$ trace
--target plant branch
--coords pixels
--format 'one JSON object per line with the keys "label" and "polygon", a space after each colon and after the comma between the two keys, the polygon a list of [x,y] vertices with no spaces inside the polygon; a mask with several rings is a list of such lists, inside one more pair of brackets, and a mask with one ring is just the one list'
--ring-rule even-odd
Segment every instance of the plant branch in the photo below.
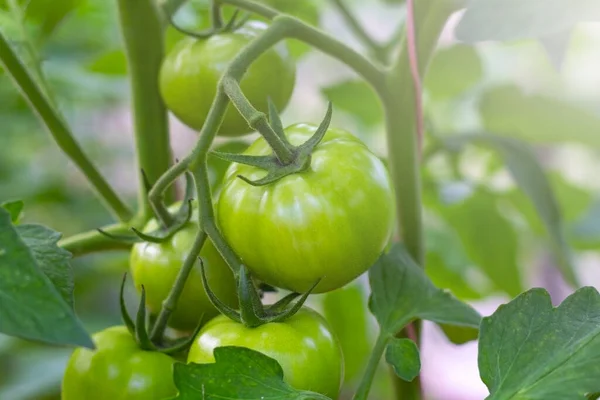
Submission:
{"label": "plant branch", "polygon": [[[424,267],[424,251],[421,196],[420,150],[418,131],[422,131],[422,114],[419,110],[421,98],[420,93],[420,79],[436,46],[440,34],[448,18],[457,6],[451,2],[425,2],[418,2],[415,10],[410,2],[407,19],[407,34],[398,57],[388,73],[388,88],[380,93],[385,108],[388,144],[389,164],[395,189],[398,225],[399,232],[408,250],[418,264]],[[422,398],[419,380],[408,383],[395,378],[394,383],[400,400],[410,400]],[[413,326],[403,334],[413,336],[418,344],[419,322],[415,321]],[[413,79],[413,86],[407,83]],[[417,37],[415,27],[419,28]]]}
{"label": "plant branch", "polygon": [[276,133],[270,125],[266,115],[255,108],[246,97],[243,93],[239,84],[239,81],[227,75],[223,77],[222,84],[224,91],[238,111],[246,120],[251,128],[258,131],[265,139],[273,150],[279,160],[284,164],[290,163],[293,159],[294,155],[288,143],[284,142],[283,138]]}
{"label": "plant branch", "polygon": [[389,341],[390,337],[382,332],[380,332],[368,361],[366,369],[356,392],[352,400],[366,400],[368,397],[372,382],[378,367],[379,363]]}
{"label": "plant branch", "polygon": [[384,46],[372,38],[366,31],[359,21],[355,17],[353,13],[345,3],[345,0],[331,0],[354,34],[371,53],[375,56],[377,60],[383,64],[387,63],[388,52]]}
{"label": "plant branch", "polygon": [[283,15],[272,9],[266,6],[246,0],[215,0],[222,3],[232,5],[239,8],[259,15],[269,19],[275,19],[281,21],[281,25],[286,27],[284,34],[286,38],[293,38],[310,45],[328,55],[342,62],[351,68],[373,86],[379,89],[383,89],[386,83],[381,68],[359,53],[326,33],[293,17]]}
{"label": "plant branch", "polygon": [[168,322],[170,316],[175,309],[183,291],[187,280],[193,268],[203,246],[206,240],[206,234],[200,229],[195,238],[194,242],[176,278],[176,280],[168,295],[162,304],[161,310],[154,324],[150,337],[151,341],[156,343],[161,339]]}
{"label": "plant branch", "polygon": [[[132,97],[135,146],[139,170],[138,211],[141,215],[150,216],[151,212],[147,189],[141,171],[143,170],[149,182],[156,182],[168,168],[171,162],[171,154],[168,125],[168,115],[159,92],[158,78],[163,55],[163,48],[160,44],[163,40],[163,30],[158,11],[153,0],[118,0],[120,22],[128,63]],[[166,190],[162,193],[167,202],[172,202],[174,198],[174,190]],[[170,223],[169,216],[167,212],[161,219],[166,219],[165,223]]]}
{"label": "plant branch", "polygon": [[[132,244],[112,239],[102,234],[96,230],[84,232],[61,239],[57,245],[72,253],[74,257],[77,257],[96,252],[100,252],[112,250],[129,250]],[[114,235],[122,235],[131,234],[130,229],[128,224],[124,223],[120,223],[101,228],[105,232]]]}
{"label": "plant branch", "polygon": [[75,164],[82,172],[108,207],[120,221],[127,221],[132,217],[132,213],[84,153],[63,118],[48,100],[25,67],[16,55],[2,34],[0,32],[0,61],[30,106],[42,121],[60,148]]}
{"label": "plant branch", "polygon": [[13,17],[17,22],[17,26],[26,50],[31,60],[33,72],[43,94],[44,94],[51,105],[56,108],[56,103],[42,69],[42,61],[29,35],[25,26],[25,18],[22,7],[17,0],[8,0],[10,11]]}

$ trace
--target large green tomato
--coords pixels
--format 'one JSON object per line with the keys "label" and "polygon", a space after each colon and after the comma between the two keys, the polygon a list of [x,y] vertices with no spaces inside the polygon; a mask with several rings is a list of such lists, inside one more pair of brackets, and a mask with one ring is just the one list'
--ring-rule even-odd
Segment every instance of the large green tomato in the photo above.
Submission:
{"label": "large green tomato", "polygon": [[[196,216],[197,210],[189,223],[174,235],[171,239],[164,243],[141,242],[134,245],[131,252],[130,263],[134,283],[139,292],[143,284],[146,294],[146,304],[150,312],[155,313],[160,311],[162,303],[168,295],[173,285],[187,255],[193,244],[197,230]],[[209,300],[203,287],[199,261],[194,266],[187,280],[177,306],[170,318],[169,325],[177,329],[185,331],[193,330],[198,324],[203,313],[205,321],[217,315],[217,311]],[[210,240],[206,240],[200,255],[204,262],[208,281],[211,288],[222,301],[233,307],[237,307],[236,283],[231,271]],[[157,220],[151,220],[145,228],[144,232],[152,232],[158,228]]]}
{"label": "large green tomato", "polygon": [[[253,186],[239,179],[238,174],[255,181],[264,176],[266,172],[258,168],[239,164],[232,164],[227,172],[217,204],[218,221],[225,238],[246,265],[258,278],[271,285],[299,292],[305,292],[321,277],[321,281],[314,293],[330,291],[346,284],[367,270],[378,258],[391,235],[394,219],[392,186],[385,165],[363,143],[349,133],[338,129],[329,129],[322,141],[315,149],[309,169],[303,172],[290,175],[270,185],[259,187]],[[300,123],[285,129],[291,144],[300,145],[314,134],[317,127]],[[271,153],[270,146],[260,137],[243,154],[264,155]]]}
{"label": "large green tomato", "polygon": [[141,350],[125,326],[115,326],[93,335],[96,350],[92,350],[81,348],[75,350],[68,363],[62,383],[62,400],[160,400],[174,396],[177,392],[172,378],[174,359],[162,353]]}
{"label": "large green tomato", "polygon": [[262,353],[278,361],[284,371],[284,380],[293,387],[302,390],[310,390],[337,399],[343,377],[343,356],[338,342],[325,321],[319,314],[309,308],[303,308],[295,315],[281,323],[270,323],[254,328],[249,328],[222,315],[217,317],[205,325],[194,341],[188,355],[188,362],[199,363],[211,363],[215,361],[213,352],[216,347],[231,346],[245,347]]}
{"label": "large green tomato", "polygon": [[[251,21],[237,31],[214,35],[207,39],[186,38],[173,48],[163,62],[160,73],[160,91],[167,106],[182,122],[199,131],[203,126],[216,93],[218,81],[233,58],[249,43],[265,30],[266,26],[263,22]],[[242,91],[255,108],[264,112],[268,112],[268,99],[270,98],[280,111],[286,106],[291,96],[295,81],[295,64],[284,44],[280,44],[264,53],[250,66],[241,82]],[[230,103],[219,131],[220,134],[232,136],[250,133],[251,129],[236,109]]]}

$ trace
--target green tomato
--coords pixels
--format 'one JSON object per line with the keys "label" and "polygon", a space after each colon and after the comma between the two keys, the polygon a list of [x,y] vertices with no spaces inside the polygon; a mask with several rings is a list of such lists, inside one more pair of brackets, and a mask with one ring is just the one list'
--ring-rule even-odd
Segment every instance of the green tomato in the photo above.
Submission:
{"label": "green tomato", "polygon": [[[195,209],[191,221],[166,242],[162,243],[141,242],[134,245],[131,252],[130,261],[131,271],[134,283],[139,292],[144,285],[146,295],[146,304],[149,311],[155,314],[159,312],[163,302],[169,293],[193,243],[198,229]],[[205,321],[219,314],[208,298],[202,284],[200,263],[196,262],[187,280],[177,306],[170,318],[169,325],[176,329],[184,331],[191,331],[197,326],[203,314]],[[211,288],[222,301],[231,307],[237,307],[236,283],[233,274],[212,243],[207,239],[200,254],[205,266],[208,281]],[[156,230],[159,226],[157,220],[151,220],[143,230],[148,233]]]}
{"label": "green tomato", "polygon": [[[391,235],[394,219],[392,186],[385,165],[361,141],[343,130],[329,129],[312,155],[311,165],[306,171],[290,175],[272,184],[259,187],[253,186],[239,179],[238,174],[255,181],[265,175],[265,171],[258,168],[239,164],[232,164],[227,172],[217,204],[219,226],[226,239],[248,268],[261,280],[271,285],[299,292],[306,292],[318,279],[322,278],[314,293],[326,292],[343,286],[367,270],[378,258]],[[315,133],[317,126],[298,124],[285,129],[291,144],[300,145]],[[244,154],[253,155],[267,155],[272,151],[263,139],[259,138]]]}
{"label": "green tomato", "polygon": [[141,350],[125,326],[114,326],[92,336],[97,349],[93,350],[81,348],[75,350],[68,363],[62,383],[62,400],[160,400],[174,396],[177,392],[172,378],[174,359],[162,353]]}
{"label": "green tomato", "polygon": [[[247,45],[265,30],[266,26],[263,22],[251,21],[242,28],[234,32],[218,34],[207,39],[185,38],[167,55],[161,67],[159,82],[161,94],[168,108],[183,122],[196,130],[200,130],[204,124],[216,93],[219,80],[232,59]],[[295,81],[295,65],[285,45],[280,44],[264,53],[250,66],[241,82],[242,91],[255,108],[267,113],[269,97],[279,110],[283,110],[291,96]],[[219,131],[223,135],[233,136],[246,134],[252,131],[248,124],[235,108],[230,103]]]}
{"label": "green tomato", "polygon": [[285,381],[296,389],[314,391],[337,399],[343,377],[343,356],[338,342],[325,321],[319,314],[309,308],[304,308],[282,323],[270,323],[254,328],[249,328],[222,315],[217,317],[204,326],[191,346],[188,357],[188,363],[211,363],[215,361],[213,352],[216,347],[231,346],[245,347],[262,353],[276,360],[282,367]]}

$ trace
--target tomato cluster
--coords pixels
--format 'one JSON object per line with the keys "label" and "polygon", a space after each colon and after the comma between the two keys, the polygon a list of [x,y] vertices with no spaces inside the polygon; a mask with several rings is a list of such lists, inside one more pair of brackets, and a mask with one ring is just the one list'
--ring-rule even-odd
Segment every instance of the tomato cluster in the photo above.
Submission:
{"label": "tomato cluster", "polygon": [[[393,223],[393,193],[388,173],[382,161],[354,136],[346,131],[330,128],[312,152],[306,169],[293,173],[265,186],[255,186],[246,181],[264,178],[266,171],[257,167],[233,163],[224,177],[215,206],[218,227],[227,242],[256,279],[275,287],[302,293],[312,288],[317,292],[326,292],[342,287],[366,271],[383,251],[391,235]],[[233,345],[257,350],[277,360],[284,370],[284,379],[295,388],[315,391],[336,398],[343,378],[344,363],[340,345],[323,317],[306,306],[283,322],[272,322],[251,328],[217,313],[203,286],[200,264],[193,267],[176,307],[168,322],[172,328],[189,334],[204,316],[208,321],[196,336],[186,360],[191,363],[214,363],[213,349]],[[157,399],[176,394],[171,374],[174,358],[161,353],[141,350],[125,327],[113,327],[95,335],[96,351],[77,349],[69,362],[63,385],[63,400],[88,399]],[[165,104],[179,119],[198,131],[205,123],[222,74],[240,50],[264,31],[263,23],[252,22],[233,32],[221,32],[206,39],[186,38],[165,58],[160,75],[160,87]],[[159,312],[173,285],[198,231],[196,210],[190,221],[166,241],[136,243],[131,252],[131,271],[136,288],[145,288],[147,310],[154,315]],[[250,66],[240,84],[247,99],[259,110],[268,111],[268,98],[279,109],[284,108],[291,96],[295,78],[294,62],[284,46],[269,49]],[[209,289],[228,307],[237,308],[239,303],[234,275],[209,239],[200,253],[205,265]],[[218,132],[224,136],[244,135],[252,130],[234,107],[229,106]],[[295,124],[283,131],[290,146],[300,146],[317,133],[317,125]],[[263,138],[259,138],[243,154],[250,156],[269,156],[273,151]],[[151,220],[144,231],[150,234],[160,228],[159,222]],[[278,9],[288,3],[282,0],[268,0],[268,4]],[[306,19],[314,19],[307,8]]]}

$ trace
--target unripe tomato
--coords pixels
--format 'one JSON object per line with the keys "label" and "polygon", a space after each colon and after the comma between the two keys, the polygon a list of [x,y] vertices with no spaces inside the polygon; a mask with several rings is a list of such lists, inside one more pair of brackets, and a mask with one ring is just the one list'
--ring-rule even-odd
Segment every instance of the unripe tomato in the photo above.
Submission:
{"label": "unripe tomato", "polygon": [[[194,215],[190,221],[168,241],[163,243],[140,242],[134,245],[131,251],[130,263],[133,281],[139,292],[144,285],[146,295],[146,304],[150,312],[156,313],[160,311],[162,303],[168,295],[185,260],[192,246],[198,229],[195,210]],[[200,265],[198,260],[194,266],[187,280],[177,306],[170,318],[169,325],[177,329],[185,331],[193,330],[198,324],[203,314],[205,321],[219,314],[208,298],[202,284]],[[233,307],[237,307],[236,283],[233,274],[212,243],[207,239],[201,251],[200,256],[204,262],[208,281],[211,288],[224,303]],[[156,220],[151,220],[143,230],[148,233],[157,229],[159,225]]]}
{"label": "unripe tomato", "polygon": [[141,350],[132,336],[124,326],[114,326],[92,336],[97,349],[93,350],[81,348],[75,350],[68,363],[62,383],[62,400],[160,400],[174,396],[177,392],[172,378],[174,359],[162,353]]}
{"label": "unripe tomato", "polygon": [[[330,291],[346,284],[367,270],[376,260],[388,242],[393,228],[393,194],[389,175],[382,161],[359,140],[349,133],[338,129],[329,129],[322,141],[313,152],[311,165],[306,171],[289,175],[267,186],[255,187],[239,179],[238,174],[255,181],[265,175],[265,171],[248,165],[232,164],[227,172],[217,204],[219,226],[226,239],[252,273],[268,284],[298,292],[305,292],[321,277],[321,281],[314,293]],[[291,144],[300,145],[314,134],[317,127],[300,123],[284,130]],[[263,139],[259,138],[243,153],[250,155],[266,155],[273,152]]]}
{"label": "unripe tomato", "polygon": [[262,353],[278,361],[284,371],[284,380],[293,387],[302,390],[308,390],[326,395],[333,399],[337,399],[343,377],[343,357],[339,343],[321,316],[311,309],[303,308],[295,315],[281,323],[270,323],[254,328],[249,328],[222,315],[217,317],[205,325],[194,341],[188,356],[188,362],[199,363],[211,363],[215,361],[213,352],[216,347],[229,346],[245,347]]}
{"label": "unripe tomato", "polygon": [[[251,21],[235,32],[216,34],[207,39],[186,38],[177,44],[164,60],[160,72],[160,91],[167,107],[183,122],[196,130],[200,130],[204,124],[217,90],[217,85],[223,73],[231,61],[241,50],[266,29],[266,24],[258,21]],[[285,45],[281,43],[261,55],[250,67],[241,81],[242,91],[255,108],[267,113],[269,97],[280,111],[286,106],[291,96],[295,81],[295,65]],[[251,133],[251,128],[231,103],[218,132],[223,135],[233,136]]]}

